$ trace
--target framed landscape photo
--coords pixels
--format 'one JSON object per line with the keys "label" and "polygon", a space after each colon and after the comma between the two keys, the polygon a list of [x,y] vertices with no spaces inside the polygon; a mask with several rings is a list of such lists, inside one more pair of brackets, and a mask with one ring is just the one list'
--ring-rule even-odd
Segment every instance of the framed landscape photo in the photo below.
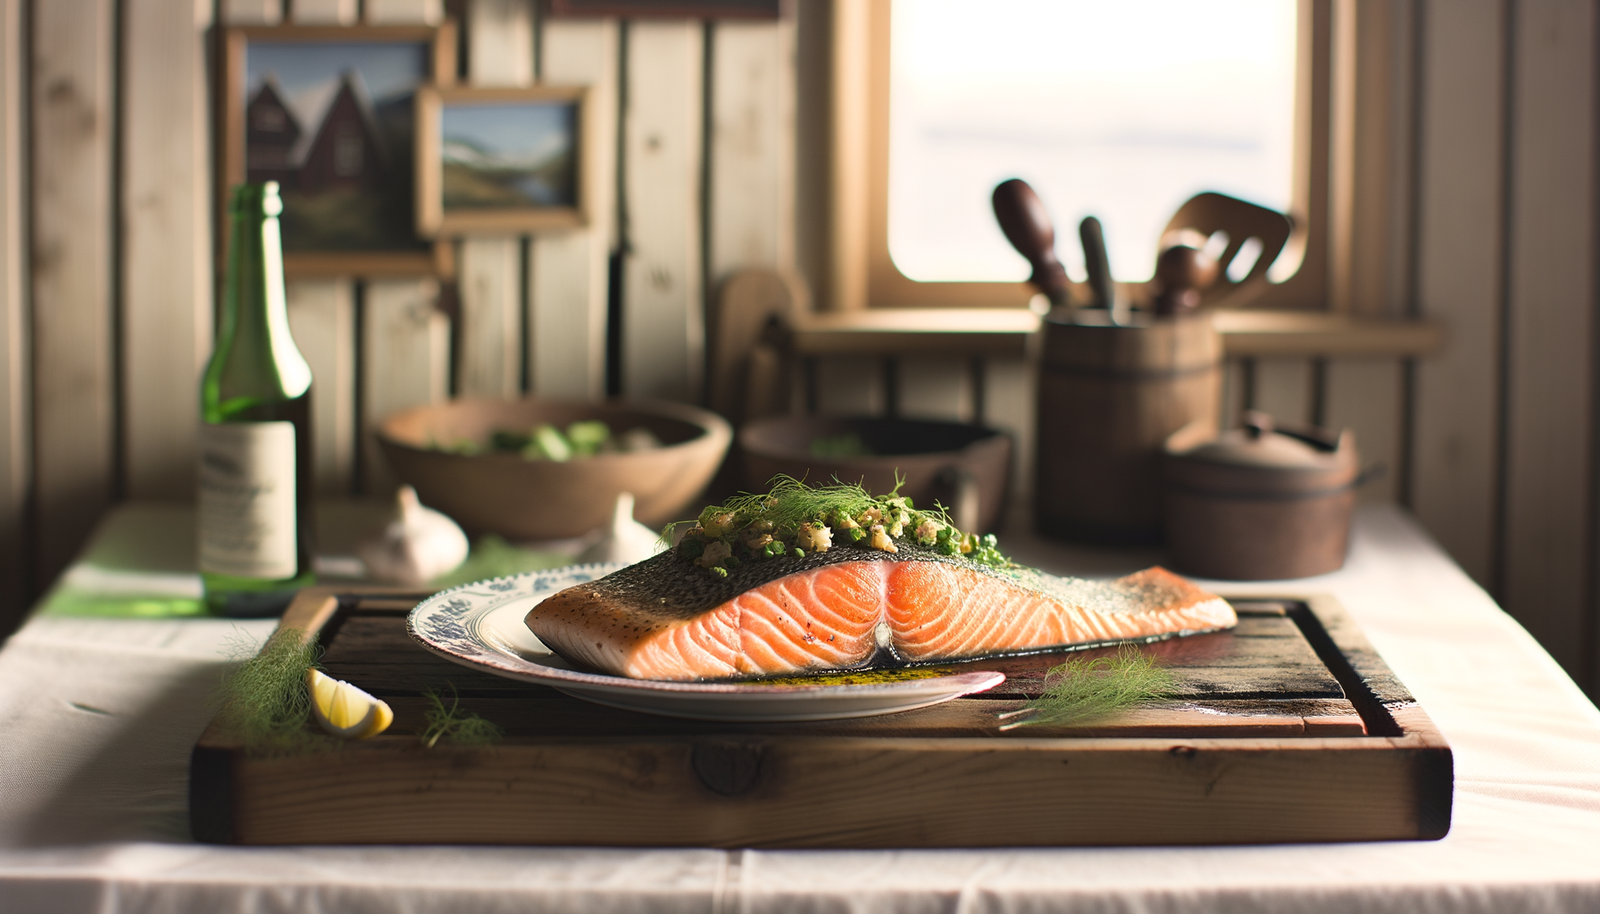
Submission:
{"label": "framed landscape photo", "polygon": [[585,136],[588,125],[587,90],[581,87],[540,86],[523,88],[425,88],[419,92],[416,161],[417,233],[429,237],[450,237],[473,232],[523,232],[577,227],[587,223],[592,144]]}
{"label": "framed landscape photo", "polygon": [[449,22],[439,27],[252,27],[229,29],[224,38],[219,201],[227,201],[226,188],[241,182],[278,181],[284,203],[281,222],[285,271],[291,275],[433,275],[448,271],[448,250],[414,231],[414,160],[418,90],[424,86],[453,84],[456,69],[454,28]]}

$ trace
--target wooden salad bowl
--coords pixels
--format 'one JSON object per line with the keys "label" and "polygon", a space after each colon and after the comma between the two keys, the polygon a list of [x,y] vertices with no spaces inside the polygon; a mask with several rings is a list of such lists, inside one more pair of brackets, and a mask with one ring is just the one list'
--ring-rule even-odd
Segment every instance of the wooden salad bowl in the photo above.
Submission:
{"label": "wooden salad bowl", "polygon": [[[715,474],[733,438],[729,424],[715,413],[683,404],[640,400],[620,400],[598,403],[530,398],[522,400],[464,399],[414,408],[386,418],[376,434],[386,459],[400,480],[415,487],[422,502],[453,517],[470,534],[495,533],[514,541],[552,540],[584,535],[610,521],[618,493],[629,492],[635,496],[635,519],[654,528],[696,511],[695,500]],[[623,453],[604,453],[561,462],[529,460],[510,452],[454,453],[444,448],[464,439],[485,442],[496,429],[525,431],[544,422],[563,429],[579,420],[604,420],[616,436],[638,427],[649,429],[663,444],[659,448]]]}

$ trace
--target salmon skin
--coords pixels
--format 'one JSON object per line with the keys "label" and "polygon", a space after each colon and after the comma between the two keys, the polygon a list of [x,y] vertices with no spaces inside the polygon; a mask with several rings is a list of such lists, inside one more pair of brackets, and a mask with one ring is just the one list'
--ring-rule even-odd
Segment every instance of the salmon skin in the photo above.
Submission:
{"label": "salmon skin", "polygon": [[678,681],[742,678],[959,660],[1188,635],[1229,628],[1238,620],[1228,602],[1157,566],[1108,583],[1062,578],[1025,568],[1000,569],[904,544],[896,554],[846,544],[800,558],[738,565],[726,578],[715,577],[670,551],[547,598],[527,613],[526,624],[548,646],[566,658],[606,672],[634,678]]}

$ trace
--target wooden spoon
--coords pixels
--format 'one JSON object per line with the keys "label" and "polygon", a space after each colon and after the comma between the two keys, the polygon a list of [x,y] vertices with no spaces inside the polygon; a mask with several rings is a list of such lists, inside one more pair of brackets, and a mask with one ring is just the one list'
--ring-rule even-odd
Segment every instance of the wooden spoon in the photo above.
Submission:
{"label": "wooden spoon", "polygon": [[1034,270],[1029,280],[1051,300],[1053,308],[1060,308],[1070,315],[1072,303],[1066,271],[1054,251],[1055,233],[1048,211],[1034,190],[1022,179],[1009,179],[996,186],[991,197],[996,217],[1005,236],[1015,249],[1027,259]]}

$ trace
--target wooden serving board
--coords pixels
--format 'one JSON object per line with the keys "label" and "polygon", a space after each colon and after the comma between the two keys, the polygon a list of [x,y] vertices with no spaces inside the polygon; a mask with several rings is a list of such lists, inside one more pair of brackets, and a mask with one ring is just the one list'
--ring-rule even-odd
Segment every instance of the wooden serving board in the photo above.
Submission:
{"label": "wooden serving board", "polygon": [[[316,588],[301,593],[281,625],[320,634],[326,671],[386,699],[396,712],[392,728],[376,738],[291,757],[253,757],[216,721],[201,737],[192,754],[190,800],[193,834],[201,841],[246,844],[526,844],[757,847],[912,847],[1256,843],[1440,838],[1450,829],[1452,752],[1428,718],[1331,597],[1234,601],[1241,618],[1236,630],[1144,646],[1177,676],[1180,697],[1085,727],[999,729],[998,714],[1021,707],[1062,654],[974,662],[967,667],[1004,670],[1009,680],[994,690],[933,707],[877,717],[814,723],[716,723],[663,718],[590,704],[549,689],[463,668],[418,647],[404,632],[404,616],[425,594]],[[464,707],[505,728],[506,738],[488,749],[422,746],[427,689],[454,686]]]}

